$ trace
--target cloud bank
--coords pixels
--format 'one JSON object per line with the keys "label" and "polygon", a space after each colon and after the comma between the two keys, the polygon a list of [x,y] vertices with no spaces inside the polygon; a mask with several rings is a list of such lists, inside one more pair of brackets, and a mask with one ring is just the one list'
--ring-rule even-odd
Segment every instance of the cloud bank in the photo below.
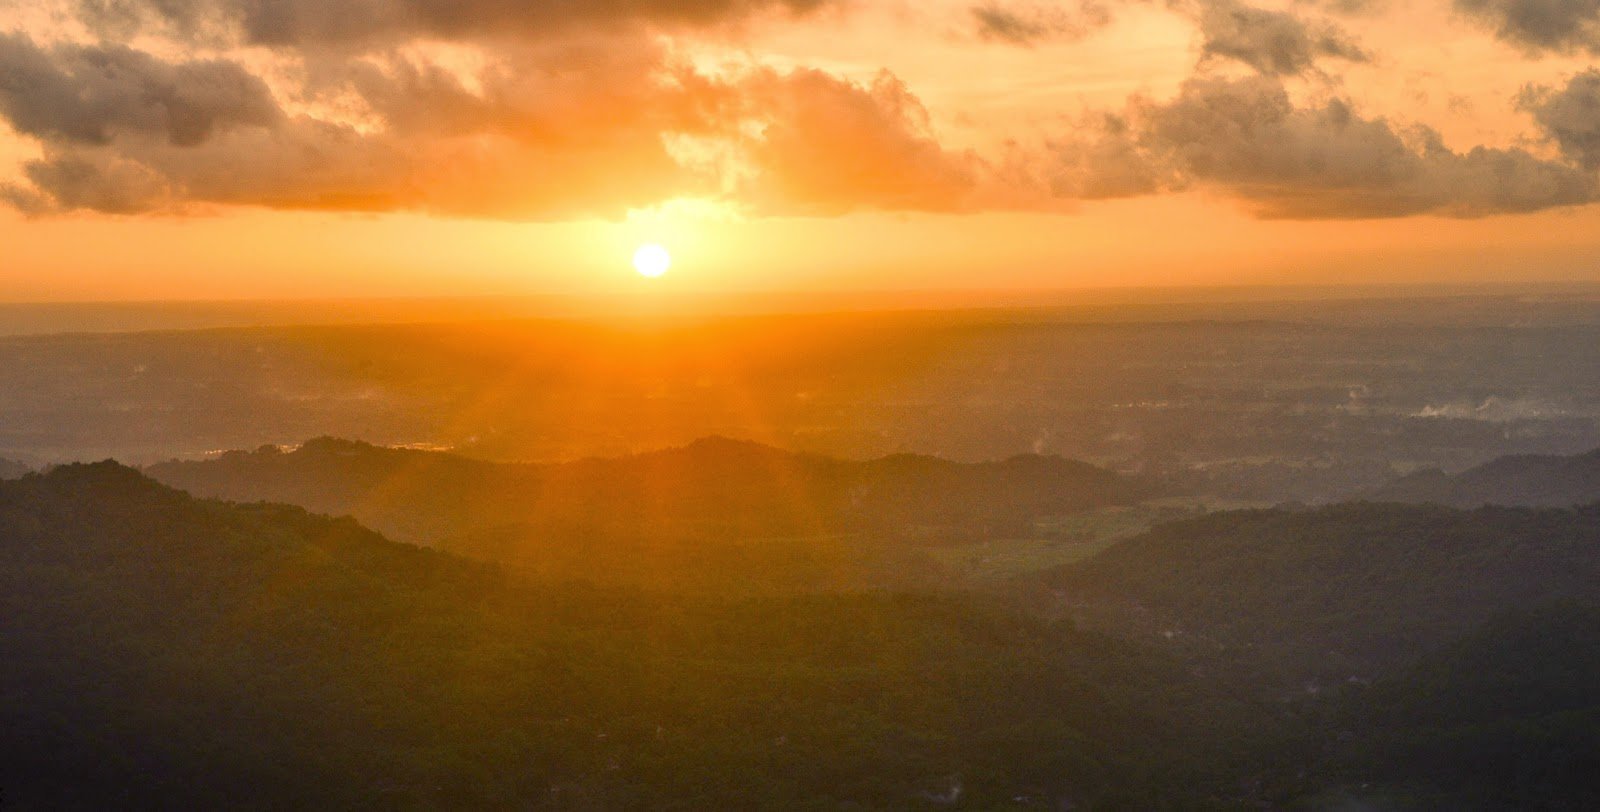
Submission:
{"label": "cloud bank", "polygon": [[1600,55],[1600,0],[1454,0],[1455,8],[1467,17],[1490,29],[1499,39],[1533,53],[1546,52],[1584,52]]}
{"label": "cloud bank", "polygon": [[[1546,146],[1450,149],[1437,131],[1366,114],[1329,79],[1328,66],[1370,61],[1370,53],[1331,22],[1227,0],[1173,5],[1196,26],[1196,72],[1169,98],[1132,97],[1121,109],[1095,111],[1033,143],[1014,143],[992,154],[947,145],[919,96],[893,73],[855,80],[809,67],[700,66],[673,52],[662,32],[735,27],[765,15],[805,16],[834,4],[824,0],[752,0],[549,2],[409,0],[72,0],[87,38],[46,40],[22,32],[0,33],[0,116],[41,153],[0,185],[0,200],[34,215],[80,210],[127,214],[237,205],[289,209],[432,212],[450,216],[540,220],[616,216],[677,197],[716,198],[756,216],[835,216],[854,211],[1064,210],[1084,201],[1202,189],[1234,199],[1269,218],[1373,218],[1429,213],[1468,218],[1593,202],[1600,165],[1600,71],[1581,72],[1561,87],[1529,87],[1513,103],[1531,118]],[[1003,46],[1079,36],[1111,21],[1104,7],[988,4],[969,8],[982,37]],[[1539,6],[1575,32],[1587,13]],[[1576,34],[1550,35],[1550,47],[1583,47]],[[1290,86],[1324,88],[1298,102]],[[1497,5],[1492,14],[1535,23]]]}
{"label": "cloud bank", "polygon": [[981,39],[1021,46],[1031,46],[1044,41],[1080,38],[1111,23],[1111,11],[1106,5],[1092,0],[1085,0],[1073,7],[1056,3],[1041,3],[1001,5],[997,1],[971,7],[970,11],[978,34]]}

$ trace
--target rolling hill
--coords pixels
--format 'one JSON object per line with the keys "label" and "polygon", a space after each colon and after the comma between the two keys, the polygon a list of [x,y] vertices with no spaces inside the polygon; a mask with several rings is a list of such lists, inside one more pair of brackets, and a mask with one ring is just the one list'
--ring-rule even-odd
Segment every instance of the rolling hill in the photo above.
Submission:
{"label": "rolling hill", "polygon": [[[350,515],[393,538],[505,564],[541,577],[672,586],[691,585],[719,572],[698,559],[705,550],[724,550],[723,561],[754,557],[744,573],[752,583],[787,582],[789,586],[902,585],[934,575],[916,547],[943,541],[1032,536],[1036,519],[1132,502],[1159,492],[1153,485],[1086,464],[1053,457],[1025,456],[992,463],[966,464],[907,454],[857,462],[787,452],[749,442],[710,437],[684,447],[628,457],[546,465],[493,463],[438,452],[387,448],[321,437],[290,451],[269,447],[204,461],[163,463],[145,469],[151,477],[194,494],[242,502],[262,500],[294,504],[333,515]],[[833,574],[820,580],[803,577],[806,559]]]}
{"label": "rolling hill", "polygon": [[1464,638],[1430,654],[1398,677],[1349,692],[1324,739],[1332,756],[1314,768],[1334,790],[1323,794],[1323,807],[1339,806],[1331,801],[1343,795],[1343,807],[1442,808],[1465,810],[1528,809],[1591,809],[1600,806],[1600,610],[1594,606],[1559,601],[1501,613]]}
{"label": "rolling hill", "polygon": [[1566,507],[1600,501],[1600,449],[1570,456],[1548,455],[1528,455],[1506,456],[1452,476],[1435,469],[1418,472],[1397,480],[1366,495],[1371,500],[1416,503],[1431,503],[1470,508],[1489,504]]}
{"label": "rolling hill", "polygon": [[[66,466],[0,484],[0,785],[18,808],[328,807],[933,809],[1044,808],[1583,808],[1595,799],[1594,726],[1600,630],[1594,608],[1596,510],[1477,510],[1378,505],[1220,514],[1165,526],[1056,575],[1057,585],[1085,604],[1135,601],[1148,614],[1183,613],[1183,636],[1140,644],[1074,628],[977,593],[833,593],[725,598],[522,582],[492,567],[386,539],[349,519],[332,519],[280,504],[239,505],[194,498],[113,463]],[[1259,687],[1274,665],[1385,665],[1375,678],[1285,699]],[[1241,681],[1189,642],[1231,646],[1262,670]]]}
{"label": "rolling hill", "polygon": [[972,595],[841,595],[725,600],[670,598],[632,591],[528,586],[452,556],[389,541],[348,519],[330,519],[281,505],[239,506],[193,498],[112,463],[74,465],[0,484],[0,779],[8,807],[79,808],[930,808],[949,795],[983,808],[1028,797],[1032,806],[1111,804],[1148,809],[1216,792],[1192,743],[1233,715],[1182,671],[1096,635],[1041,621]]}
{"label": "rolling hill", "polygon": [[1112,547],[1088,561],[1055,571],[1045,579],[1084,616],[1117,629],[1169,638],[1219,663],[1244,663],[1251,672],[1275,676],[1283,684],[1330,685],[1395,673],[1423,654],[1466,635],[1498,613],[1561,599],[1600,604],[1600,506],[1570,509],[1485,508],[1467,511],[1435,506],[1354,503],[1309,510],[1282,509],[1223,513],[1168,524]]}

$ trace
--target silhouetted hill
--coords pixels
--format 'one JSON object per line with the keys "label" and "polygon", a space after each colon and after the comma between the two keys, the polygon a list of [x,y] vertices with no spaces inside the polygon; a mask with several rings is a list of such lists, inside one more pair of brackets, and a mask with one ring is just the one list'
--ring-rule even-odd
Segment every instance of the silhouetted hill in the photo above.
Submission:
{"label": "silhouetted hill", "polygon": [[1169,524],[1112,547],[1093,559],[1058,571],[1049,580],[1084,612],[1114,627],[1172,633],[1181,644],[1224,661],[1242,662],[1288,682],[1311,678],[1325,684],[1393,672],[1422,653],[1467,634],[1496,613],[1561,598],[1600,603],[1600,506],[1571,509],[1484,508],[1466,512],[1443,507],[1355,503],[1306,511],[1276,510],[1225,513]]}
{"label": "silhouetted hill", "polygon": [[1346,797],[1388,798],[1390,807],[1466,809],[1600,809],[1600,608],[1559,602],[1506,612],[1462,640],[1428,656],[1400,676],[1350,693],[1335,724],[1325,733],[1335,755],[1317,768],[1326,783],[1343,784]]}
{"label": "silhouetted hill", "polygon": [[1043,452],[1170,476],[1215,497],[1256,501],[1324,501],[1387,482],[1396,465],[1460,468],[1511,453],[1565,454],[1600,446],[1599,308],[1591,301],[1552,302],[1492,297],[1101,307],[854,312],[718,317],[667,314],[525,320],[431,319],[450,323],[287,327],[0,338],[0,447],[47,459],[115,457],[143,462],[315,436],[358,436],[383,445],[428,443],[499,461],[569,459],[675,446],[714,432],[769,440],[771,444],[851,459],[908,450],[966,462]]}
{"label": "silhouetted hill", "polygon": [[919,808],[950,792],[983,808],[1026,796],[1053,807],[1065,803],[1147,808],[1210,797],[1218,786],[1201,767],[1214,729],[1219,752],[1231,749],[1228,712],[1179,671],[1106,640],[1023,616],[972,596],[861,595],[722,601],[671,599],[636,592],[524,587],[447,555],[387,541],[354,523],[275,505],[237,506],[192,498],[115,464],[74,465],[0,484],[0,786],[16,808]]}
{"label": "silhouetted hill", "polygon": [[19,462],[3,458],[0,458],[0,479],[12,479],[20,477],[32,470],[29,466]]}
{"label": "silhouetted hill", "polygon": [[[231,452],[209,461],[164,463],[146,469],[152,477],[196,494],[243,502],[264,500],[297,504],[319,512],[351,516],[396,538],[512,565],[543,576],[633,581],[640,577],[671,581],[658,566],[638,572],[641,550],[684,551],[735,547],[761,556],[798,557],[821,555],[836,561],[844,581],[871,582],[849,574],[865,567],[903,576],[918,575],[916,566],[845,562],[847,558],[905,556],[905,540],[971,539],[1031,535],[1035,518],[1134,501],[1155,491],[1150,485],[1083,463],[1052,457],[1018,457],[994,463],[965,464],[906,454],[858,463],[795,453],[726,438],[707,438],[680,448],[613,459],[594,459],[554,465],[489,463],[438,452],[386,448],[321,437],[287,453],[271,446],[254,452]],[[795,569],[774,558],[768,572]]]}
{"label": "silhouetted hill", "polygon": [[1448,475],[1436,469],[1418,472],[1397,480],[1368,494],[1372,500],[1417,503],[1431,503],[1464,507],[1476,507],[1489,504],[1564,507],[1600,501],[1600,449],[1574,456],[1522,455],[1503,457],[1455,475]]}

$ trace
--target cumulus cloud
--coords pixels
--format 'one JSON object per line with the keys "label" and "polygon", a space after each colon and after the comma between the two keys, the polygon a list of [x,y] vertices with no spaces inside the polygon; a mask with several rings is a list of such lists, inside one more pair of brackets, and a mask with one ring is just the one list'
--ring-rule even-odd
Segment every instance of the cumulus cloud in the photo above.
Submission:
{"label": "cumulus cloud", "polygon": [[0,110],[18,133],[74,143],[104,144],[120,133],[161,135],[176,145],[198,145],[219,128],[274,125],[283,116],[264,82],[235,63],[221,60],[165,62],[121,45],[61,45],[47,51],[20,34],[0,34]]}
{"label": "cumulus cloud", "polygon": [[[1308,20],[1291,11],[1265,9],[1244,4],[1238,0],[1167,0],[1168,7],[1194,20],[1202,36],[1201,61],[1224,59],[1238,61],[1268,75],[1300,75],[1312,70],[1317,59],[1324,57],[1363,62],[1371,58],[1342,28],[1323,20]],[[1044,40],[1077,39],[1111,22],[1110,7],[1092,0],[1070,7],[1061,4],[989,2],[969,8],[981,39],[1029,47]]]}
{"label": "cumulus cloud", "polygon": [[[1140,196],[1184,188],[1186,182],[1169,160],[1154,153],[1142,143],[1137,125],[1124,114],[1102,114],[1081,120],[1069,135],[1049,139],[1045,145],[1042,159],[1014,155],[1006,170],[1015,187],[1021,188],[1036,187],[1059,199],[1094,200]],[[1042,166],[1042,177],[1030,165]]]}
{"label": "cumulus cloud", "polygon": [[1198,18],[1202,39],[1202,59],[1233,59],[1269,76],[1300,75],[1312,70],[1318,58],[1327,57],[1359,62],[1369,61],[1370,57],[1342,30],[1330,24],[1309,22],[1291,13],[1248,6],[1233,0],[1211,0],[1201,7]]}
{"label": "cumulus cloud", "polygon": [[931,132],[928,112],[901,81],[883,72],[868,86],[857,85],[815,70],[802,70],[784,76],[766,70],[741,85],[762,131],[749,150],[755,174],[738,192],[761,210],[831,215],[858,208],[910,210],[958,210],[969,205],[984,166],[973,154],[946,150]]}
{"label": "cumulus cloud", "polygon": [[63,209],[89,209],[109,213],[134,213],[146,211],[168,196],[167,182],[158,173],[139,163],[110,156],[89,157],[69,155],[49,160],[30,161],[23,169],[32,185],[0,184],[0,197],[25,213],[39,213]]}
{"label": "cumulus cloud", "polygon": [[18,34],[0,40],[0,109],[18,132],[40,139],[45,156],[25,164],[21,182],[12,182],[4,196],[32,212],[86,208],[110,212],[176,209],[199,203],[241,204],[288,208],[374,209],[409,208],[491,216],[531,218],[615,213],[704,186],[670,157],[661,139],[662,130],[712,126],[706,82],[686,81],[637,42],[608,49],[580,49],[537,64],[498,60],[469,87],[462,77],[431,63],[398,58],[343,62],[338,74],[302,92],[312,102],[321,94],[353,97],[358,121],[286,113],[261,80],[230,61],[172,62],[121,46],[38,46]]}
{"label": "cumulus cloud", "polygon": [[[0,185],[0,201],[34,214],[81,209],[115,213],[185,210],[212,205],[363,211],[414,210],[462,216],[525,219],[613,216],[682,196],[716,197],[756,214],[826,216],[857,210],[952,211],[1064,208],[1074,202],[1202,187],[1225,192],[1267,217],[1382,217],[1428,212],[1459,216],[1536,210],[1591,201],[1600,160],[1600,72],[1581,73],[1561,89],[1530,88],[1519,101],[1559,149],[1563,160],[1546,160],[1521,149],[1449,149],[1435,131],[1362,115],[1346,98],[1296,104],[1283,85],[1288,78],[1313,73],[1319,60],[1366,58],[1337,29],[1226,0],[1197,4],[1205,59],[1238,61],[1254,69],[1252,77],[1226,78],[1204,70],[1168,100],[1136,98],[1121,110],[1088,114],[1056,135],[983,155],[942,142],[927,108],[891,73],[860,82],[815,69],[694,65],[634,23],[711,24],[766,10],[806,11],[827,0],[728,0],[682,4],[653,0],[528,4],[499,0],[468,0],[509,28],[506,36],[454,23],[455,5],[433,0],[359,0],[354,4],[302,4],[297,0],[76,0],[98,27],[227,29],[253,43],[293,42],[271,51],[223,47],[213,59],[172,57],[180,49],[106,44],[40,44],[23,33],[0,34],[0,114],[14,131],[37,142],[40,155]],[[1055,30],[1037,20],[1012,31],[1008,41],[1027,41]],[[579,17],[600,22],[582,33],[557,30]],[[466,37],[446,49],[418,33]],[[261,15],[293,18],[272,26],[250,22]],[[541,36],[517,36],[515,25],[540,27]]]}
{"label": "cumulus cloud", "polygon": [[1600,71],[1592,68],[1571,77],[1565,87],[1558,90],[1543,86],[1529,87],[1519,96],[1519,107],[1530,113],[1544,132],[1559,148],[1564,156],[1591,170],[1600,169]]}
{"label": "cumulus cloud", "polygon": [[272,47],[361,47],[419,38],[459,40],[547,33],[584,27],[620,27],[644,23],[671,26],[705,26],[743,19],[764,12],[810,13],[831,0],[504,0],[219,0],[77,0],[80,17],[98,32],[125,35],[135,31],[159,30],[188,39],[218,39]]}
{"label": "cumulus cloud", "polygon": [[1143,103],[1142,147],[1173,164],[1195,183],[1221,188],[1245,200],[1262,216],[1286,218],[1356,218],[1397,216],[1427,212],[1466,216],[1529,211],[1588,202],[1595,193],[1594,177],[1574,166],[1539,159],[1523,150],[1476,147],[1462,154],[1448,149],[1435,131],[1420,127],[1403,134],[1384,119],[1362,117],[1346,100],[1334,98],[1317,105],[1296,107],[1279,81],[1258,76],[1239,79],[1197,78],[1187,81],[1176,98],[1165,104]]}
{"label": "cumulus cloud", "polygon": [[1045,5],[1040,3],[1002,5],[996,1],[970,7],[979,38],[1015,45],[1030,46],[1045,40],[1076,39],[1108,24],[1111,19],[1110,10],[1105,4],[1087,0],[1070,9],[1058,4]]}
{"label": "cumulus cloud", "polygon": [[1279,80],[1258,75],[1240,78],[1198,77],[1187,80],[1174,98],[1164,101],[1134,99],[1127,112],[1079,129],[1077,136],[1056,144],[1036,158],[1047,167],[1041,172],[1055,194],[1091,198],[1146,194],[1192,187],[1211,189],[1243,201],[1258,217],[1297,219],[1380,218],[1429,213],[1460,217],[1533,211],[1594,201],[1597,188],[1593,174],[1569,163],[1543,160],[1521,149],[1474,148],[1463,152],[1450,150],[1436,132],[1423,126],[1400,130],[1385,119],[1360,116],[1348,100],[1334,98],[1317,104],[1295,105]]}
{"label": "cumulus cloud", "polygon": [[1455,8],[1468,17],[1491,29],[1498,38],[1529,51],[1573,52],[1578,50],[1600,55],[1600,0],[1454,0]]}
{"label": "cumulus cloud", "polygon": [[[17,34],[0,39],[0,110],[17,131],[39,139],[45,155],[24,165],[21,177],[0,188],[2,199],[31,213],[83,209],[115,213],[182,209],[202,203],[306,209],[369,210],[411,209],[472,216],[536,219],[616,215],[680,195],[723,195],[754,212],[779,214],[830,214],[863,208],[946,211],[967,207],[982,168],[976,157],[941,147],[923,106],[902,82],[887,73],[864,85],[815,70],[744,69],[709,76],[670,57],[640,36],[571,38],[488,53],[486,64],[468,75],[413,53],[392,52],[329,60],[293,91],[299,103],[344,108],[348,119],[314,117],[277,102],[265,83],[234,62],[171,62],[121,46],[41,46]],[[696,163],[673,150],[674,138],[715,144],[730,153],[730,165]]]}

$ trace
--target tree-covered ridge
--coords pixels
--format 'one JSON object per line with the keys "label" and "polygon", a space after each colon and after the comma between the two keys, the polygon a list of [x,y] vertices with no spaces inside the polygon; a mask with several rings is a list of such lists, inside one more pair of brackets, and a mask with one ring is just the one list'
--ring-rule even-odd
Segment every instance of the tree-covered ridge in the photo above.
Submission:
{"label": "tree-covered ridge", "polygon": [[710,438],[674,449],[626,457],[547,465],[491,463],[438,452],[386,448],[322,437],[289,452],[270,447],[199,462],[174,462],[149,467],[150,476],[193,493],[240,501],[270,500],[337,515],[348,514],[397,539],[503,564],[536,577],[667,588],[727,589],[738,583],[757,589],[826,589],[924,585],[940,581],[939,569],[915,547],[940,540],[1027,537],[1039,518],[1133,502],[1157,492],[1152,484],[1089,465],[1054,457],[1026,456],[993,463],[965,464],[909,454],[858,462],[788,452],[750,442]]}
{"label": "tree-covered ridge", "polygon": [[210,461],[161,463],[146,469],[152,477],[198,494],[242,501],[272,499],[357,516],[410,541],[446,535],[466,525],[489,526],[521,522],[580,523],[594,527],[769,536],[868,529],[899,534],[925,529],[998,534],[1027,525],[1034,517],[1132,501],[1155,491],[1152,486],[1085,463],[1055,457],[1023,456],[993,463],[959,463],[917,455],[898,455],[860,462],[789,452],[751,442],[711,436],[684,447],[624,457],[557,464],[491,463],[440,452],[390,448],[320,437],[286,453],[270,446],[253,452],[232,452]]}
{"label": "tree-covered ridge", "polygon": [[1489,504],[1564,507],[1600,501],[1600,449],[1577,455],[1519,455],[1502,457],[1455,475],[1432,469],[1414,473],[1375,490],[1369,496],[1374,500],[1416,503],[1431,503],[1471,508]]}
{"label": "tree-covered ridge", "polygon": [[[389,541],[356,523],[277,504],[236,505],[194,498],[111,462],[0,481],[0,787],[18,808],[353,807],[616,809],[1216,808],[1585,809],[1594,805],[1600,690],[1600,615],[1592,584],[1599,510],[1456,509],[1372,504],[1220,514],[1165,526],[1054,576],[1054,585],[1094,622],[1120,618],[1122,631],[1178,630],[1137,640],[1081,630],[1010,601],[968,592],[864,591],[742,596],[542,584],[432,550]],[[1316,692],[1284,690],[1289,676],[1321,678]],[[1342,676],[1355,665],[1371,666],[1370,679]]]}
{"label": "tree-covered ridge", "polygon": [[692,599],[639,592],[520,585],[485,567],[384,539],[354,523],[275,505],[237,506],[191,498],[112,463],[63,467],[0,486],[0,713],[5,718],[0,779],[8,804],[82,807],[199,806],[295,807],[408,806],[575,808],[918,808],[953,798],[964,806],[1187,805],[1237,792],[1211,755],[1241,745],[1228,731],[1241,714],[1175,667],[1109,640],[1017,613],[994,601],[963,595],[842,594],[760,599]]}
{"label": "tree-covered ridge", "polygon": [[1275,670],[1287,681],[1316,680],[1323,684],[1370,678],[1410,662],[1416,655],[1465,635],[1499,612],[1564,598],[1600,604],[1600,505],[1568,509],[1484,508],[1469,512],[1436,506],[1354,503],[1309,510],[1283,509],[1221,513],[1162,526],[1047,577],[1069,602],[1117,628],[1157,632],[1215,656]]}
{"label": "tree-covered ridge", "polygon": [[24,475],[32,470],[29,466],[17,461],[0,457],[0,479],[12,479],[20,477]]}
{"label": "tree-covered ridge", "polygon": [[1600,607],[1557,601],[1505,612],[1461,640],[1429,655],[1397,677],[1368,687],[1355,686],[1342,698],[1324,728],[1325,756],[1312,763],[1326,786],[1322,799],[1361,794],[1354,788],[1377,783],[1393,806],[1474,810],[1519,809],[1583,810],[1600,807]]}

